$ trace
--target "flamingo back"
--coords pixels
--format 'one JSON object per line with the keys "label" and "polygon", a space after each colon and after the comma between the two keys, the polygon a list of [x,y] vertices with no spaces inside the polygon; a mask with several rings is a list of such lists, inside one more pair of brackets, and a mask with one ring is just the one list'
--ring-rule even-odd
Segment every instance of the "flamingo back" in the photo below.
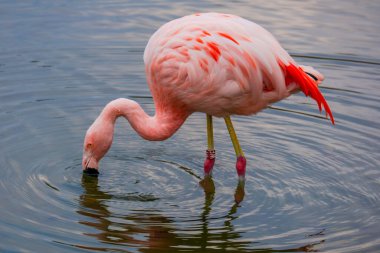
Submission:
{"label": "flamingo back", "polygon": [[[302,78],[295,74],[291,66],[299,70],[296,63],[269,32],[255,23],[234,15],[215,13],[200,13],[179,18],[165,24],[152,35],[145,49],[144,56],[148,83],[157,106],[162,107],[180,106],[191,112],[200,111],[216,116],[224,116],[232,114],[238,114],[247,115],[256,113],[271,104],[285,98],[299,88],[323,105],[325,109],[329,109],[316,85],[312,83],[312,79],[301,73]],[[311,81],[304,81],[304,77]]]}

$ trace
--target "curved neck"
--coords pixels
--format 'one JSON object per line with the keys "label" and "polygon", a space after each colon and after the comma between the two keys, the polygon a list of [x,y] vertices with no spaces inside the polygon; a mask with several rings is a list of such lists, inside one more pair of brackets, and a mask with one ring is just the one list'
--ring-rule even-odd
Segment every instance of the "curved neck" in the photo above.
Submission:
{"label": "curved neck", "polygon": [[189,115],[189,113],[181,111],[175,111],[167,109],[156,108],[156,113],[153,117],[148,115],[141,107],[138,103],[132,100],[123,98],[119,98],[108,103],[103,110],[100,116],[106,121],[111,122],[113,126],[117,118],[121,116],[125,117],[129,122],[135,131],[144,139],[153,141],[164,140],[172,136],[184,122]]}

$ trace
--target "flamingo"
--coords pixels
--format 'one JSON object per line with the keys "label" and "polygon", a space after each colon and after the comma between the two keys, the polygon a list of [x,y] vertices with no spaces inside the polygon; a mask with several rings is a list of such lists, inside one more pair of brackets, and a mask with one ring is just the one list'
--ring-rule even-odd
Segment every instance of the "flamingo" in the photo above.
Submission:
{"label": "flamingo", "polygon": [[213,117],[223,117],[225,121],[236,155],[236,169],[239,180],[244,180],[246,171],[246,159],[239,142],[231,120],[231,115],[251,115],[257,113],[271,104],[288,97],[299,90],[316,101],[320,112],[323,108],[334,125],[334,119],[329,106],[317,86],[324,80],[323,75],[312,67],[298,65],[269,32],[255,23],[234,15],[218,13],[198,13],[173,20],[165,24],[152,35],[144,51],[144,58],[147,81],[155,103],[155,116],[148,116],[137,102],[124,98],[119,98],[108,103],[87,131],[84,141],[82,165],[84,173],[98,175],[98,163],[111,147],[115,123],[118,117],[125,117],[134,129],[142,138],[152,141],[162,141],[172,136],[192,113],[201,112],[206,114],[207,128],[207,143],[206,158],[204,162],[204,174],[210,176],[216,159],[213,132]]}

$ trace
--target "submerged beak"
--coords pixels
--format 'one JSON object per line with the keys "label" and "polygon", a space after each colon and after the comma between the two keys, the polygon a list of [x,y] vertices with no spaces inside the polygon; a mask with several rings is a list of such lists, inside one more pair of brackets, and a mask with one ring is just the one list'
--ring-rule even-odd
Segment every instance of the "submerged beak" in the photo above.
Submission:
{"label": "submerged beak", "polygon": [[97,163],[96,161],[91,154],[89,155],[84,154],[83,163],[83,173],[90,176],[96,176],[100,173],[99,172],[97,168]]}
{"label": "submerged beak", "polygon": [[93,168],[86,168],[83,170],[83,174],[91,176],[97,176],[99,175],[99,171],[97,169]]}

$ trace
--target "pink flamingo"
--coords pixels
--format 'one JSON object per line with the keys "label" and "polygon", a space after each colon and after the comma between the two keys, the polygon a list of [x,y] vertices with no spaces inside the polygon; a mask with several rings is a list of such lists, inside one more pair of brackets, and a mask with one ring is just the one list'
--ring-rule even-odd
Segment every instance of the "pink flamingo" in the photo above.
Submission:
{"label": "pink flamingo", "polygon": [[205,175],[210,175],[215,161],[215,153],[213,135],[212,116],[223,117],[227,126],[237,157],[236,168],[239,179],[244,180],[246,161],[230,119],[230,115],[249,115],[254,114],[265,108],[270,104],[279,101],[300,90],[317,102],[320,112],[323,107],[334,125],[334,119],[328,104],[317,87],[324,79],[323,75],[311,67],[298,65],[271,34],[259,25],[234,15],[214,13],[200,13],[179,18],[164,25],[152,35],[146,47],[144,57],[148,85],[151,91],[156,109],[155,116],[148,116],[138,103],[130,99],[120,98],[109,102],[88,130],[85,137],[82,163],[84,172],[91,174],[98,174],[98,162],[106,153],[112,144],[115,121],[120,116],[125,117],[137,133],[145,139],[153,141],[165,140],[177,131],[189,115],[195,112],[202,112],[206,113],[208,146],[204,168]]}

